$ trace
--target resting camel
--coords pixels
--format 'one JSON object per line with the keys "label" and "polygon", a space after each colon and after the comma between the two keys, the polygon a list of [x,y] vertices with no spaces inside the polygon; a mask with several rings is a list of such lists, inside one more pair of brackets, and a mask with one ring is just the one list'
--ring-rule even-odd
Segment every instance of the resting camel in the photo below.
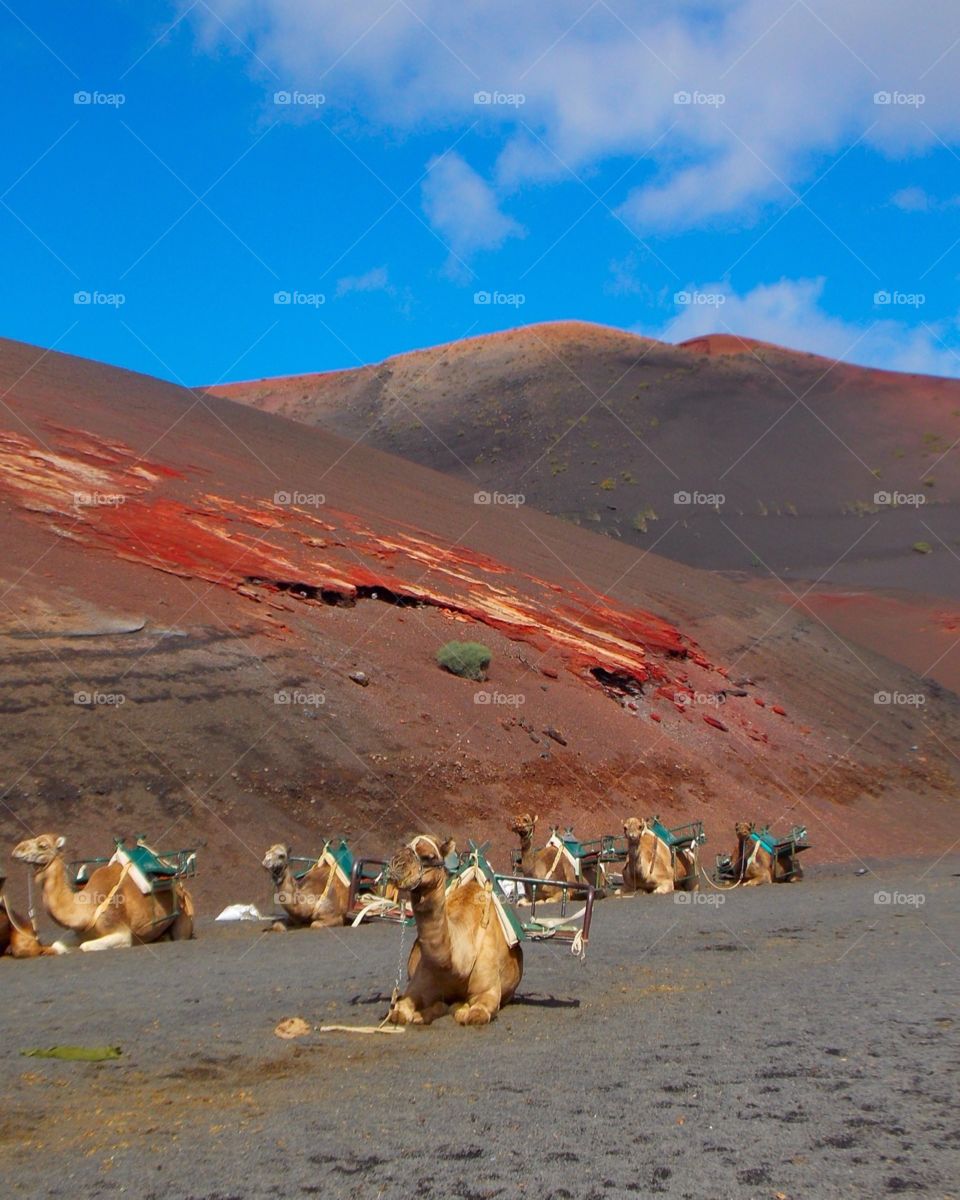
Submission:
{"label": "resting camel", "polygon": [[798,861],[795,865],[795,872],[787,879],[789,869],[783,858],[790,856],[779,855],[775,857],[751,836],[755,831],[756,827],[754,823],[741,821],[736,824],[737,849],[733,858],[733,869],[737,879],[744,887],[777,882],[797,882],[803,877],[803,871]]}
{"label": "resting camel", "polygon": [[653,830],[651,820],[631,818],[624,821],[623,827],[627,845],[627,858],[624,866],[622,895],[632,895],[639,891],[656,894],[670,894],[678,887],[695,891],[699,886],[696,874],[696,861],[689,851],[678,850],[673,863],[670,847]]}
{"label": "resting camel", "polygon": [[54,949],[61,953],[77,942],[81,951],[96,951],[154,941],[166,935],[172,940],[186,940],[193,936],[194,905],[191,896],[178,880],[170,889],[144,896],[121,863],[112,862],[93,871],[87,883],[75,891],[70,886],[62,852],[67,839],[51,834],[42,834],[23,841],[13,850],[13,858],[34,867],[34,879],[41,887],[44,907],[52,919],[72,932],[73,937],[54,943]]}
{"label": "resting camel", "polygon": [[408,984],[404,994],[394,1002],[386,1018],[393,1024],[429,1024],[453,1006],[455,1020],[462,1025],[485,1025],[494,1019],[500,1008],[512,998],[523,974],[522,947],[509,945],[494,908],[492,893],[477,879],[448,889],[444,860],[453,847],[452,841],[439,845],[436,839],[421,834],[397,853],[389,864],[389,877],[401,891],[409,893],[418,933],[407,962]]}
{"label": "resting camel", "polygon": [[29,958],[45,955],[52,955],[58,952],[51,946],[43,946],[27,920],[14,911],[3,892],[5,877],[0,874],[0,956],[9,955],[14,958]]}
{"label": "resting camel", "polygon": [[289,863],[290,851],[286,845],[276,844],[268,849],[261,865],[269,871],[274,884],[276,899],[286,911],[293,925],[322,928],[342,925],[348,905],[349,887],[343,884],[333,866],[318,861],[301,879],[296,879]]}
{"label": "resting camel", "polygon": [[[521,855],[520,874],[529,878],[551,879],[569,882],[576,882],[576,874],[568,856],[560,848],[550,845],[534,851],[533,842],[535,827],[540,817],[524,813],[513,818],[507,828],[519,835]],[[536,901],[547,901],[561,898],[563,889],[539,885],[536,889]],[[530,903],[529,899],[522,899],[519,903]]]}

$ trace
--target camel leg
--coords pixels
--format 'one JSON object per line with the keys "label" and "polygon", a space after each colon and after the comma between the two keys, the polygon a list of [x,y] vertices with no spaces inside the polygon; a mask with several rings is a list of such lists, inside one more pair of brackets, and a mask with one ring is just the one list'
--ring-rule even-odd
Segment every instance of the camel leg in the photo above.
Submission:
{"label": "camel leg", "polygon": [[500,1008],[501,994],[501,985],[498,977],[496,983],[478,994],[471,996],[469,1000],[455,1010],[454,1017],[459,1025],[484,1025],[490,1023],[495,1017]]}
{"label": "camel leg", "polygon": [[178,888],[177,901],[178,913],[168,931],[169,939],[173,941],[190,940],[194,938],[194,926],[193,922],[194,908],[192,897],[184,889]]}
{"label": "camel leg", "polygon": [[334,927],[344,925],[343,916],[338,913],[331,913],[324,916],[317,917],[312,920],[310,924],[310,928],[317,929]]}
{"label": "camel leg", "polygon": [[130,929],[118,930],[94,939],[81,943],[80,950],[84,952],[107,950],[113,948],[130,947],[132,943],[132,934]]}
{"label": "camel leg", "polygon": [[407,991],[397,1002],[388,1014],[387,1019],[391,1024],[427,1024],[447,1010],[447,1006],[441,1002],[435,988],[431,986],[424,986],[424,981],[414,976],[410,981]]}
{"label": "camel leg", "polygon": [[669,894],[674,892],[674,884],[672,879],[668,879],[663,881],[653,889],[653,894]]}
{"label": "camel leg", "polygon": [[51,949],[58,955],[64,955],[69,953],[77,948],[79,944],[79,935],[74,931],[70,930],[65,933],[51,945]]}

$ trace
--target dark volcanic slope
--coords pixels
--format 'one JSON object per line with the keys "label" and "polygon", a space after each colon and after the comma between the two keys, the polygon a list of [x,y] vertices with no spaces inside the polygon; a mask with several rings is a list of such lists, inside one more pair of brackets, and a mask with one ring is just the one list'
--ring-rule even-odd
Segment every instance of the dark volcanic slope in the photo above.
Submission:
{"label": "dark volcanic slope", "polygon": [[[528,504],[692,565],[760,573],[767,565],[781,575],[814,579],[825,571],[836,584],[899,587],[960,599],[960,475],[955,445],[960,435],[960,382],[854,367],[748,340],[717,336],[674,347],[603,327],[560,322],[525,328],[393,358],[361,369],[221,386],[214,391],[263,409],[322,426],[453,474],[482,490],[525,495]],[[886,504],[876,493],[922,495],[923,503]],[[677,492],[723,498],[716,504],[675,502]],[[931,554],[912,550],[917,542],[928,543]]]}
{"label": "dark volcanic slope", "polygon": [[[284,837],[310,852],[325,835],[344,832],[364,851],[388,850],[399,832],[426,825],[493,840],[502,854],[505,813],[530,805],[548,822],[573,820],[584,835],[614,830],[626,812],[658,810],[667,820],[703,815],[717,849],[726,845],[734,816],[807,823],[823,857],[941,850],[952,827],[958,705],[952,697],[930,694],[923,712],[873,703],[878,689],[914,694],[917,678],[873,655],[850,650],[819,625],[746,590],[534,512],[473,503],[473,487],[315,429],[134,374],[13,343],[0,345],[0,542],[4,728],[0,834],[8,842],[39,826],[68,833],[78,853],[104,852],[107,834],[145,832],[159,841],[207,842],[202,899],[263,898],[267,888],[257,864],[265,843]],[[482,640],[493,653],[489,684],[481,686],[442,673],[433,662],[437,648],[452,637]],[[369,675],[369,687],[350,681],[357,669]]]}

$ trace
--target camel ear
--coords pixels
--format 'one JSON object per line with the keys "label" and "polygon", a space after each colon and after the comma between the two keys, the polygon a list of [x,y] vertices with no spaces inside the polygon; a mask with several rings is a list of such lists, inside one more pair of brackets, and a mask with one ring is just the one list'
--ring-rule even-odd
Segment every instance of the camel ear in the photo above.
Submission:
{"label": "camel ear", "polygon": [[534,826],[538,823],[540,819],[538,815],[533,817],[533,822]]}
{"label": "camel ear", "polygon": [[58,836],[55,843],[56,850],[60,850],[64,848],[67,840],[65,836]]}
{"label": "camel ear", "polygon": [[456,854],[456,842],[454,838],[449,838],[440,844],[439,849],[441,858],[446,859],[452,854]]}

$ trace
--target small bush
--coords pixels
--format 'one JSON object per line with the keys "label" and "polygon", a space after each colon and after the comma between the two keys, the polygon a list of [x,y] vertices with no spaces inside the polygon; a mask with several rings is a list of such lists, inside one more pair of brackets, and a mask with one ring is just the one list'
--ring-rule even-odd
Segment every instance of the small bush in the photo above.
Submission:
{"label": "small bush", "polygon": [[486,677],[486,670],[491,660],[491,653],[483,644],[472,642],[460,642],[452,641],[447,643],[437,651],[436,660],[442,668],[455,675],[477,681],[483,681]]}
{"label": "small bush", "polygon": [[912,549],[915,552],[923,554],[929,554],[933,552],[933,548],[931,544],[925,541],[918,541],[913,544]]}

